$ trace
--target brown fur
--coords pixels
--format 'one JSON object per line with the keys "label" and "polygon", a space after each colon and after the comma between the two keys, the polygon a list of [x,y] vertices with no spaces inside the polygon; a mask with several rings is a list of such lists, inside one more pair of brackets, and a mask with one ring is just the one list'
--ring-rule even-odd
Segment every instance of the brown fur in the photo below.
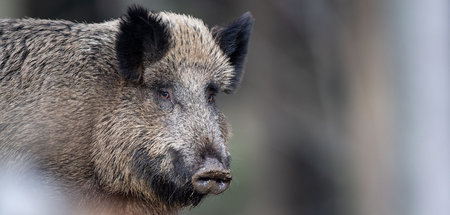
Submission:
{"label": "brown fur", "polygon": [[[213,105],[207,105],[204,89],[211,83],[216,84],[219,91],[227,91],[231,86],[234,69],[228,58],[223,52],[208,28],[199,20],[187,16],[168,13],[157,13],[158,21],[167,27],[170,33],[169,48],[162,58],[156,62],[144,59],[142,67],[142,81],[138,83],[126,80],[118,72],[118,60],[116,56],[116,39],[118,34],[119,20],[96,24],[85,24],[60,21],[29,19],[14,20],[8,19],[0,21],[0,157],[3,161],[24,163],[40,171],[49,184],[58,184],[55,188],[68,195],[78,206],[96,213],[137,214],[163,214],[174,213],[181,207],[198,204],[202,196],[192,197],[194,193],[180,193],[178,199],[166,199],[163,194],[170,190],[167,186],[184,187],[190,192],[190,178],[206,156],[214,156],[229,167],[229,153],[226,148],[229,135],[224,115]],[[171,93],[171,103],[160,102],[159,92],[160,86]]]}

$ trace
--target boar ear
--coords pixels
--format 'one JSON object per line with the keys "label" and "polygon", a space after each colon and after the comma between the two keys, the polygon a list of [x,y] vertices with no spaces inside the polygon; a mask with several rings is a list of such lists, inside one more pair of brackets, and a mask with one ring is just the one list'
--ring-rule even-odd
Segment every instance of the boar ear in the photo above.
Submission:
{"label": "boar ear", "polygon": [[241,17],[230,24],[224,27],[213,27],[212,32],[213,36],[219,45],[221,49],[229,58],[231,63],[234,68],[234,73],[232,79],[230,88],[226,91],[230,92],[234,91],[240,83],[243,73],[243,68],[247,51],[248,43],[254,21],[254,20],[250,12],[245,12]]}
{"label": "boar ear", "polygon": [[119,72],[122,77],[128,80],[134,81],[138,81],[142,80],[143,66],[144,59],[154,62],[162,58],[167,51],[169,46],[169,34],[165,26],[161,21],[156,14],[150,12],[142,7],[137,6],[133,6],[128,8],[127,14],[121,19],[116,44],[116,51],[119,64]]}

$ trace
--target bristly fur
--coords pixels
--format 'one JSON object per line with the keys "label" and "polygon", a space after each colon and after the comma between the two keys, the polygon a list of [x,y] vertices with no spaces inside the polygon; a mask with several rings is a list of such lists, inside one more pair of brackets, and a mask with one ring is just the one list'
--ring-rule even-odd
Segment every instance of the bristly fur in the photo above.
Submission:
{"label": "bristly fur", "polygon": [[124,78],[133,81],[138,81],[142,76],[144,59],[153,62],[155,62],[162,58],[167,51],[169,46],[169,39],[170,35],[164,24],[162,24],[156,14],[151,13],[147,10],[141,7],[133,6],[128,9],[127,14],[121,20],[116,45],[117,53],[117,57],[119,61],[120,73]]}
{"label": "bristly fur", "polygon": [[219,45],[222,50],[230,59],[231,64],[234,66],[234,75],[232,79],[232,83],[231,91],[235,91],[241,81],[243,74],[243,67],[245,62],[245,58],[247,54],[248,47],[248,43],[254,21],[254,20],[250,12],[245,12],[240,18],[228,25],[224,27],[217,27],[212,30],[212,34],[216,39]]}

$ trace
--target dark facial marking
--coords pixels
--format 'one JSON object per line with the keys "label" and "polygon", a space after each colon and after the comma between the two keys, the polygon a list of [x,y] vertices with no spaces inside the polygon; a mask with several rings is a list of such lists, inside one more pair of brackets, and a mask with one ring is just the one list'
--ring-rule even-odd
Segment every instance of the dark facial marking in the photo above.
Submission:
{"label": "dark facial marking", "polygon": [[156,174],[151,182],[151,186],[154,193],[164,200],[170,205],[173,206],[177,205],[186,206],[191,205],[195,206],[199,204],[204,196],[203,194],[198,193],[193,190],[193,186],[190,182],[186,184],[180,186],[175,183],[169,179],[164,175]]}
{"label": "dark facial marking", "polygon": [[[200,156],[202,159],[206,159],[206,157],[214,158],[220,161],[225,165],[224,160],[223,162],[221,154],[218,151],[214,146],[213,144],[209,143],[208,143],[204,145],[205,146],[201,148],[200,152]],[[228,166],[225,167],[229,167],[229,164]]]}
{"label": "dark facial marking", "polygon": [[169,171],[170,173],[166,173],[160,169],[160,165],[165,157],[161,155],[153,158],[149,157],[147,150],[142,148],[137,150],[134,155],[134,170],[138,176],[146,181],[151,188],[153,193],[172,206],[179,205],[186,206],[191,205],[195,206],[198,205],[204,196],[194,191],[191,181],[192,174],[187,167],[181,154],[175,150],[169,150],[169,153],[173,160],[174,169]]}
{"label": "dark facial marking", "polygon": [[163,161],[163,156],[151,157],[150,157],[148,152],[145,148],[140,148],[135,151],[133,158],[134,163],[133,164],[133,168],[138,177],[143,179],[146,181],[151,181],[154,174],[158,172],[159,168],[159,164]]}

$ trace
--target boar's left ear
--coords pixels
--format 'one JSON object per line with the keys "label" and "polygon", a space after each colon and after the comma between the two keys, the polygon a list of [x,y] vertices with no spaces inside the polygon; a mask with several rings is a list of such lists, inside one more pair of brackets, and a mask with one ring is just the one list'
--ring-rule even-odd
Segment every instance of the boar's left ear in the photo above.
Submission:
{"label": "boar's left ear", "polygon": [[254,21],[254,20],[250,12],[245,12],[241,17],[230,24],[224,27],[213,27],[212,32],[213,36],[219,45],[221,49],[229,58],[231,63],[234,68],[234,73],[232,78],[231,83],[230,89],[228,89],[224,92],[229,93],[234,91],[240,83],[243,73],[243,68],[248,47],[248,43]]}
{"label": "boar's left ear", "polygon": [[142,80],[143,68],[144,59],[154,62],[162,58],[168,50],[169,44],[169,34],[165,26],[158,17],[157,14],[151,13],[147,10],[138,6],[133,6],[128,9],[127,13],[121,20],[119,30],[117,37],[116,46],[117,57],[119,62],[119,72],[122,77],[128,80],[137,82]]}

